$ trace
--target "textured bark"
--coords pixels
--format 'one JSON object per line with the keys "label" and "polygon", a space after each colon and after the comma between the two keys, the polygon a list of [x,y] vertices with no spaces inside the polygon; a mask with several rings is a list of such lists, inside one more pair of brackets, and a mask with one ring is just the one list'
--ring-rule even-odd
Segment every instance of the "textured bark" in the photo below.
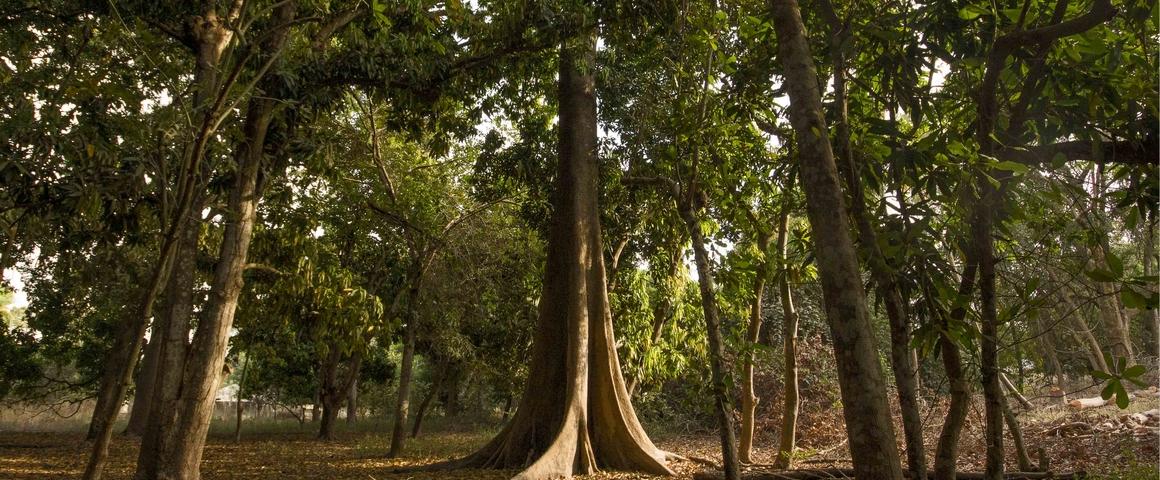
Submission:
{"label": "textured bark", "polygon": [[[948,334],[952,322],[960,322],[965,318],[967,311],[966,306],[960,306],[950,312],[949,315],[941,318],[942,322],[939,343],[944,369],[949,382],[950,396],[948,411],[945,417],[936,448],[933,477],[937,480],[955,480],[957,471],[958,443],[970,405],[971,390],[965,374],[960,348]],[[957,292],[959,298],[968,298],[973,293],[977,276],[978,266],[969,250]],[[928,288],[928,300],[933,301]]]}
{"label": "textured bark", "polygon": [[[181,379],[184,373],[185,357],[188,347],[190,325],[194,308],[194,289],[197,276],[196,263],[200,225],[193,224],[182,233],[182,239],[177,251],[177,260],[165,293],[164,310],[154,325],[155,334],[160,342],[159,363],[153,388],[152,408],[148,417],[142,438],[135,478],[143,479],[157,478],[157,453],[166,443],[174,441],[172,428]],[[204,202],[203,197],[199,195],[191,212],[201,212]]]}
{"label": "textured bark", "polygon": [[665,465],[665,454],[651,443],[635,416],[623,380],[615,350],[603,262],[597,201],[599,176],[596,153],[595,35],[586,36],[576,47],[561,49],[559,85],[559,156],[541,302],[527,386],[514,417],[491,442],[467,458],[429,468],[524,468],[519,479],[547,479],[589,473],[601,468],[667,475],[673,474]]}
{"label": "textured bark", "polygon": [[893,270],[878,245],[877,234],[867,211],[860,170],[854,157],[848,116],[845,58],[842,45],[847,42],[846,26],[841,23],[831,2],[823,0],[822,9],[831,26],[831,51],[834,82],[834,104],[837,112],[836,123],[835,155],[838,168],[846,180],[846,190],[851,202],[850,213],[858,230],[858,239],[873,279],[877,286],[877,292],[885,307],[890,327],[891,364],[896,386],[903,423],[909,472],[918,480],[925,480],[927,470],[922,426],[917,394],[917,370],[911,356],[908,310]]}
{"label": "textured bark", "polygon": [[[1135,354],[1125,320],[1122,315],[1118,293],[1115,286],[1107,282],[1094,282],[1096,291],[1098,295],[1096,299],[1101,321],[1112,353],[1118,358],[1126,358],[1129,366],[1135,363]],[[1106,250],[1101,246],[1095,245],[1090,247],[1093,266],[1103,270],[1109,269],[1106,259]]]}
{"label": "textured bark", "polygon": [[799,8],[795,0],[772,0],[771,4],[780,60],[784,67],[785,85],[790,98],[789,117],[795,131],[800,159],[801,180],[806,196],[808,215],[815,240],[815,250],[822,286],[824,304],[834,346],[845,419],[855,472],[859,478],[902,479],[902,473],[883,378],[880,368],[855,248],[850,237],[844,202],[822,107],[817,76],[806,39]]}
{"label": "textured bark", "polygon": [[[224,363],[227,343],[243,284],[243,275],[253,228],[256,222],[257,181],[263,157],[266,134],[276,103],[273,99],[256,97],[250,101],[243,127],[244,139],[236,151],[237,169],[227,204],[227,212],[218,261],[210,287],[209,299],[190,346],[172,428],[173,441],[159,456],[157,478],[179,480],[196,480],[200,478],[200,462],[213,411],[214,398]],[[294,4],[287,4],[291,15]]]}
{"label": "textured bark", "polygon": [[796,446],[796,428],[800,402],[797,359],[798,328],[799,320],[794,303],[788,272],[788,230],[789,208],[784,208],[779,219],[777,246],[780,264],[782,269],[778,281],[783,320],[783,339],[784,385],[783,406],[777,458],[774,464],[776,468],[788,469],[792,467],[793,454]]}
{"label": "textured bark", "polygon": [[700,220],[694,207],[696,190],[681,202],[680,213],[689,233],[697,270],[702,308],[707,331],[712,387],[715,402],[722,452],[724,473],[727,479],[736,480],[740,473],[736,438],[734,430],[733,411],[728,377],[729,369],[725,360],[724,342],[722,337],[715,290],[714,275],[701,229]]}

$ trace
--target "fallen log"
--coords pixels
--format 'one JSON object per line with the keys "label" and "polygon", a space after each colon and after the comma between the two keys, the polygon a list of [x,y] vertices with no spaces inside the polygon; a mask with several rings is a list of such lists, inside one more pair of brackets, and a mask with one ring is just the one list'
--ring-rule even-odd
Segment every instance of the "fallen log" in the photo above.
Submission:
{"label": "fallen log", "polygon": [[1068,402],[1070,407],[1077,410],[1080,410],[1088,408],[1095,408],[1104,406],[1108,404],[1108,401],[1100,397],[1091,397],[1089,398],[1084,398],[1074,399]]}
{"label": "fallen log", "polygon": [[[741,479],[746,480],[814,480],[855,479],[853,469],[833,468],[835,469],[801,469],[774,471],[749,471],[741,474]],[[1005,472],[1003,479],[1008,480],[1041,480],[1045,479],[1060,480],[1078,480],[1087,478],[1086,472],[1078,471],[1067,473],[1043,472]],[[703,471],[694,474],[694,480],[721,480],[725,478],[721,471]],[[981,472],[961,472],[956,474],[956,478],[960,480],[984,480],[985,474]],[[904,472],[905,476],[909,478],[909,472]],[[933,472],[928,475],[933,479]]]}

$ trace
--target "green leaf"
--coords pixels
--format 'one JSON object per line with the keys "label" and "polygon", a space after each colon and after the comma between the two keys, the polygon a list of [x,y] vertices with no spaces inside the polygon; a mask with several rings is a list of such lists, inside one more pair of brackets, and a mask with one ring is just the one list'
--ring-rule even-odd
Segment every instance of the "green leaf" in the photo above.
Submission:
{"label": "green leaf", "polygon": [[1117,276],[1112,273],[1108,271],[1099,269],[1094,269],[1096,270],[1085,271],[1084,274],[1094,281],[1101,282],[1111,282],[1116,280]]}
{"label": "green leaf", "polygon": [[1114,394],[1115,396],[1115,386],[1120,382],[1114,379],[1109,381],[1101,391],[1101,398],[1105,400],[1110,400]]}
{"label": "green leaf", "polygon": [[1118,278],[1123,275],[1123,262],[1121,258],[1117,256],[1110,251],[1106,253],[1106,260],[1113,275]]}
{"label": "green leaf", "polygon": [[972,21],[982,16],[990,15],[990,11],[978,5],[969,5],[958,11],[959,18],[968,21]]}
{"label": "green leaf", "polygon": [[1134,365],[1127,368],[1122,372],[1121,376],[1124,378],[1129,378],[1138,377],[1146,372],[1146,367],[1143,365]]}
{"label": "green leaf", "polygon": [[1016,175],[1024,175],[1030,170],[1026,165],[1016,162],[1010,161],[1001,161],[994,164],[994,168],[1001,170],[1009,171]]}
{"label": "green leaf", "polygon": [[1130,397],[1122,383],[1117,381],[1114,385],[1115,385],[1116,404],[1121,409],[1127,408],[1130,402]]}

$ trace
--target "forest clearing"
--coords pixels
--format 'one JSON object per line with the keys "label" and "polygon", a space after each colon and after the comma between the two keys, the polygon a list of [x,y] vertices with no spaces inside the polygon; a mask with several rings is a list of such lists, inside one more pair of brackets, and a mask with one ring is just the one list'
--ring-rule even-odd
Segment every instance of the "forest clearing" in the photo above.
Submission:
{"label": "forest clearing", "polygon": [[227,478],[681,478],[701,480],[1007,480],[1160,477],[1160,258],[1157,248],[1160,178],[1160,6],[1153,0],[9,0],[0,11],[0,478],[184,480]]}

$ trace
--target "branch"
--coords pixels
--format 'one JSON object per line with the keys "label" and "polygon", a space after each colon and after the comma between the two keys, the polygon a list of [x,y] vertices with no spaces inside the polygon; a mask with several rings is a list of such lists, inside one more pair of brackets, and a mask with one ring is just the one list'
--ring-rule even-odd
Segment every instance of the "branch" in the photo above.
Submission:
{"label": "branch", "polygon": [[[1000,152],[1001,159],[1029,165],[1038,165],[1050,163],[1059,155],[1063,155],[1067,161],[1086,160],[1095,161],[1097,156],[1093,154],[1093,141],[1079,140],[1022,148],[1007,147]],[[1132,141],[1106,142],[1100,143],[1099,147],[1102,161],[1124,165],[1156,165],[1160,155],[1160,143],[1150,139],[1147,143]]]}
{"label": "branch", "polygon": [[621,183],[625,185],[667,187],[674,199],[679,199],[681,195],[678,183],[671,179],[664,177],[647,177],[625,176],[621,178]]}
{"label": "branch", "polygon": [[318,31],[311,39],[311,44],[315,50],[324,50],[325,46],[324,42],[330,38],[336,31],[353,21],[363,10],[359,7],[354,7],[337,13],[331,18],[321,25]]}
{"label": "branch", "polygon": [[248,263],[244,265],[244,270],[257,270],[269,272],[278,275],[286,275],[286,273],[274,267],[265,264],[257,263]]}
{"label": "branch", "polygon": [[996,49],[1012,50],[1020,46],[1047,43],[1062,37],[1078,34],[1091,29],[1111,19],[1118,12],[1109,0],[1096,0],[1088,12],[1078,17],[1059,23],[1029,30],[1022,30],[1009,33],[997,39],[995,43]]}

